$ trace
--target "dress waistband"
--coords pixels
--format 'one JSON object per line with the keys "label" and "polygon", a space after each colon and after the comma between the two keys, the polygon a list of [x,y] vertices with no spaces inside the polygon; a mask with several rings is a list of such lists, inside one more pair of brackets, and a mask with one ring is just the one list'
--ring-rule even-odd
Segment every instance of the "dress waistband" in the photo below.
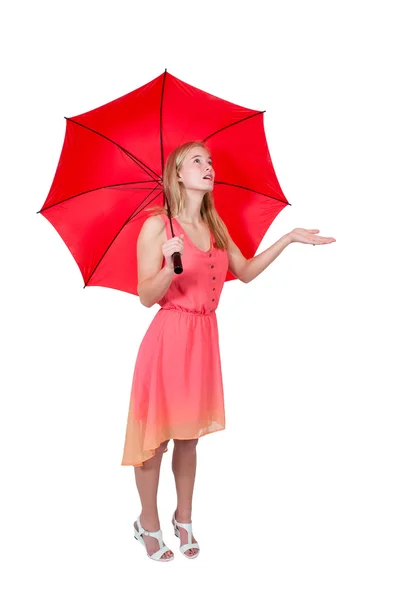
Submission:
{"label": "dress waistband", "polygon": [[161,307],[160,310],[165,310],[176,311],[187,315],[196,316],[211,316],[215,314],[215,310],[210,310],[206,312],[189,310],[181,307],[177,307],[173,306],[175,307]]}

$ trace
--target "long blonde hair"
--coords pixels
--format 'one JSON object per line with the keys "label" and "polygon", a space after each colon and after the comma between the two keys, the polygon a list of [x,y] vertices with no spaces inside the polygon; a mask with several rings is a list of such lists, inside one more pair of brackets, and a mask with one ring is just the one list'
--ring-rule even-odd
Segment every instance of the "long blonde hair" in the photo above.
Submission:
{"label": "long blonde hair", "polygon": [[[191,149],[198,146],[210,152],[203,142],[199,141],[195,141],[185,143],[173,150],[168,157],[166,163],[163,176],[163,182],[164,192],[170,205],[171,217],[176,217],[182,212],[185,206],[185,197],[183,184],[178,181],[177,174],[185,157]],[[213,192],[206,192],[203,198],[200,210],[201,217],[213,234],[215,241],[215,246],[220,249],[227,249],[228,244],[227,229],[222,219],[218,214],[214,204]],[[160,214],[169,215],[167,205],[146,208],[145,211],[152,211],[152,216]]]}

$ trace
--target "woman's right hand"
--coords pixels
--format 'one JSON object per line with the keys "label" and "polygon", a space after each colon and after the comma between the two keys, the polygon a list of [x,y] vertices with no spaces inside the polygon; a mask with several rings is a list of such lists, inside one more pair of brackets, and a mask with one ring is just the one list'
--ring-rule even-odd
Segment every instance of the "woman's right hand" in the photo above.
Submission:
{"label": "woman's right hand", "polygon": [[162,252],[166,262],[167,267],[174,271],[174,265],[173,261],[172,256],[175,252],[179,252],[182,258],[184,251],[184,234],[180,234],[179,236],[176,236],[166,241],[162,246]]}

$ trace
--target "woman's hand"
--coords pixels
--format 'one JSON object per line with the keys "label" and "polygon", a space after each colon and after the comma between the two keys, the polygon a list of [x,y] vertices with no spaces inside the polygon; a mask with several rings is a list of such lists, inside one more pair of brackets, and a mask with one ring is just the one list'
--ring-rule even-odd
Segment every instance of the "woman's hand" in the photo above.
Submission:
{"label": "woman's hand", "polygon": [[173,253],[178,252],[183,256],[184,252],[184,234],[180,234],[179,236],[176,236],[166,241],[162,246],[162,252],[165,259],[166,264],[169,269],[174,271],[174,265],[172,257]]}
{"label": "woman's hand", "polygon": [[314,244],[312,245],[326,244],[337,241],[332,237],[324,237],[316,235],[321,230],[315,229],[296,228],[290,232],[288,236],[290,242],[300,242],[306,244]]}

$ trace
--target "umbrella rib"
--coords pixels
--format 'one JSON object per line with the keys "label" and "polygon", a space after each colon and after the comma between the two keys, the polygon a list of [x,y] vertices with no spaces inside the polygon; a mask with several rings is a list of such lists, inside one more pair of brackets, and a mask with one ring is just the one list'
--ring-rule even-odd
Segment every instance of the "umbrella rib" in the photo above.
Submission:
{"label": "umbrella rib", "polygon": [[220,181],[216,181],[213,183],[221,185],[225,185],[237,188],[251,192],[257,194],[262,195],[269,198],[283,203],[284,204],[291,205],[291,203],[262,192],[243,186],[226,182]]}
{"label": "umbrella rib", "polygon": [[143,201],[137,206],[133,212],[123,224],[112,240],[109,244],[88,278],[84,285],[84,289],[92,277],[94,273],[104,258],[106,254],[115,240],[130,220],[145,208],[149,204],[155,200],[164,190],[160,189],[159,193],[146,204],[142,207],[140,211],[137,210],[142,204],[142,203],[146,201],[157,188],[151,191]]}
{"label": "umbrella rib", "polygon": [[[99,187],[84,191],[64,199],[40,210],[35,214],[41,213],[54,207],[62,203],[80,196],[94,192],[103,189],[118,187],[119,186],[132,185],[144,183],[152,183],[154,180],[144,180],[142,181],[132,182],[128,182],[115,184],[111,184],[104,186]],[[137,189],[152,189],[150,188],[134,188]],[[151,190],[154,191],[158,187],[158,183],[157,186]]]}
{"label": "umbrella rib", "polygon": [[235,122],[225,126],[214,132],[203,139],[202,141],[205,142],[211,137],[215,136],[217,134],[226,129],[234,126],[247,120],[260,115],[264,114],[266,111],[260,111],[252,115],[246,117]]}
{"label": "umbrella rib", "polygon": [[65,117],[65,119],[82,127],[102,137],[108,141],[115,145],[127,155],[131,159],[142,169],[146,172],[147,175],[151,177],[157,182],[160,180],[160,176],[148,166],[126,149],[116,142],[112,140],[103,134],[85,125],[84,125],[73,119]]}
{"label": "umbrella rib", "polygon": [[166,77],[167,69],[165,69],[162,85],[161,97],[160,104],[160,142],[161,160],[162,176],[163,178],[164,168],[164,158],[163,135],[163,106],[164,92]]}

